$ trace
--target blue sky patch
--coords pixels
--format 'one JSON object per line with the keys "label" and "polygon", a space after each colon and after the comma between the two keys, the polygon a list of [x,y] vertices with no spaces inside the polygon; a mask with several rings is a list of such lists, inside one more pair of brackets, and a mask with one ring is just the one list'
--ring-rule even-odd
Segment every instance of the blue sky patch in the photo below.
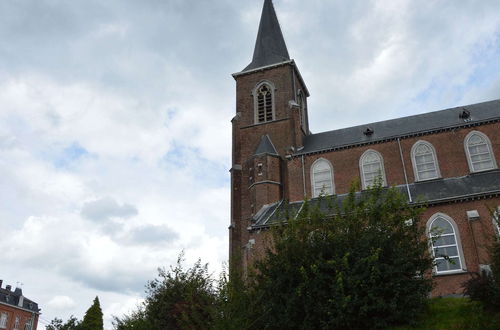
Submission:
{"label": "blue sky patch", "polygon": [[69,147],[64,148],[57,158],[53,161],[56,168],[68,168],[77,161],[83,157],[89,155],[89,152],[84,148],[77,142],[73,142]]}

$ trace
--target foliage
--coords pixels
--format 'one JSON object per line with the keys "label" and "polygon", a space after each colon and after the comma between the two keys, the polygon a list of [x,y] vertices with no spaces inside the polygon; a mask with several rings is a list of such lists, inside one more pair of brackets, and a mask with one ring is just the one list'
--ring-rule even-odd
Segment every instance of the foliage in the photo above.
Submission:
{"label": "foliage", "polygon": [[[464,283],[464,294],[468,296],[473,300],[482,302],[485,308],[495,311],[496,310],[500,310],[500,237],[494,237],[492,246],[491,247],[491,255],[492,259],[490,264],[491,272],[484,271],[472,275],[472,278]],[[496,221],[500,221],[498,218]]]}
{"label": "foliage", "polygon": [[410,327],[408,326],[393,328],[398,330],[415,329],[479,329],[483,330],[492,329],[500,329],[500,313],[492,313],[484,310],[482,304],[466,298],[435,298],[430,300],[427,308],[414,325]]}
{"label": "foliage", "polygon": [[92,304],[85,314],[82,322],[81,323],[81,328],[84,330],[103,330],[103,315],[98,297],[96,296]]}
{"label": "foliage", "polygon": [[115,330],[185,329],[246,329],[250,328],[251,319],[246,311],[250,302],[250,298],[246,284],[237,269],[232,270],[231,282],[225,269],[216,284],[207,270],[207,265],[202,265],[199,260],[193,267],[185,269],[182,263],[183,259],[182,253],[178,259],[175,267],[171,267],[169,271],[159,268],[159,278],[147,284],[147,296],[145,302],[129,315],[114,317],[113,324]]}
{"label": "foliage", "polygon": [[432,264],[422,226],[417,223],[421,209],[409,207],[404,197],[394,189],[383,189],[380,185],[360,195],[352,189],[348,197],[341,203],[333,198],[320,199],[321,208],[317,208],[307,201],[297,219],[287,219],[287,223],[271,229],[270,245],[263,258],[257,262],[253,273],[244,277],[238,267],[230,267],[231,279],[224,270],[217,284],[199,260],[192,268],[184,269],[180,255],[176,265],[167,270],[159,269],[159,278],[147,283],[145,303],[130,315],[113,319],[116,330],[144,329],[299,329],[362,328],[384,327],[415,320],[424,309],[431,286],[431,279],[422,275],[430,272]]}
{"label": "foliage", "polygon": [[[286,223],[272,231],[272,245],[267,250],[264,258],[256,263],[256,271],[252,281],[255,313],[260,316],[255,328],[270,329],[278,328],[299,329],[362,328],[378,328],[415,319],[425,306],[431,287],[431,279],[421,275],[430,272],[432,264],[423,228],[418,223],[420,209],[410,207],[404,197],[396,189],[384,189],[379,185],[361,194],[356,194],[354,185],[342,204],[333,197],[321,199],[318,207],[313,207],[307,202],[297,219],[287,219]],[[328,218],[325,214],[335,214]]]}
{"label": "foliage", "polygon": [[91,306],[87,311],[82,322],[72,315],[64,324],[63,320],[58,318],[54,318],[49,325],[46,326],[46,330],[103,330],[103,314],[100,305],[98,297],[96,297],[93,302]]}
{"label": "foliage", "polygon": [[[252,305],[253,301],[248,284],[244,279],[243,275],[240,268],[232,266],[230,270],[230,279],[226,271],[223,271],[219,279],[217,290],[217,303],[216,305],[217,311],[214,322],[214,329],[225,330],[233,329],[237,330],[246,329],[251,329],[255,321],[252,311]],[[233,265],[239,264],[239,257],[233,257]]]}
{"label": "foliage", "polygon": [[72,315],[67,321],[67,322],[63,323],[63,320],[58,318],[57,317],[52,320],[50,324],[45,327],[46,330],[82,330],[81,323],[77,318]]}
{"label": "foliage", "polygon": [[119,330],[148,330],[153,329],[152,325],[148,318],[147,318],[143,307],[141,305],[137,310],[133,312],[129,315],[126,315],[121,318],[114,316],[113,323],[114,329]]}
{"label": "foliage", "polygon": [[207,265],[202,265],[200,260],[191,268],[184,270],[182,264],[182,253],[178,260],[176,266],[167,271],[164,269],[159,269],[159,278],[149,282],[146,287],[147,293],[145,304],[145,317],[151,324],[153,329],[201,329],[212,328],[216,311],[215,306],[217,299],[216,292],[214,288],[214,282],[207,270]]}

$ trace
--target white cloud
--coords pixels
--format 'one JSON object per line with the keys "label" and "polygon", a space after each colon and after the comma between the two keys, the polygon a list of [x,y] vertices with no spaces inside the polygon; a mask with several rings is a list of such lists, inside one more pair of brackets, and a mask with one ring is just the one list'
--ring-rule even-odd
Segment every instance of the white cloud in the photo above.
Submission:
{"label": "white cloud", "polygon": [[56,309],[57,310],[63,310],[72,308],[76,305],[75,301],[71,298],[67,296],[55,296],[46,304],[52,308]]}

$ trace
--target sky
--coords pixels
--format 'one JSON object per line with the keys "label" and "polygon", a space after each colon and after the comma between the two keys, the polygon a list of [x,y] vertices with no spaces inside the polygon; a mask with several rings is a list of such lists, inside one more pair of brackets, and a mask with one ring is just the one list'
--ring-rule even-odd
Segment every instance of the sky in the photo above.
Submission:
{"label": "sky", "polygon": [[[66,319],[71,315],[81,318],[97,294],[100,299],[108,329],[112,316],[129,312],[144,298],[144,284],[157,276],[157,268],[174,264],[180,252],[184,250],[187,267],[200,258],[216,275],[227,261],[230,189],[231,119],[235,114],[235,83],[230,74],[240,71],[251,62],[263,0],[106,0],[2,0],[0,6],[0,277],[5,284],[22,285],[24,295],[37,302],[42,310],[40,327],[55,317]],[[275,0],[274,3],[290,55],[298,66],[311,94],[308,100],[310,127],[314,133],[500,98],[500,13],[497,0],[441,0],[425,1],[393,0],[308,0]]]}

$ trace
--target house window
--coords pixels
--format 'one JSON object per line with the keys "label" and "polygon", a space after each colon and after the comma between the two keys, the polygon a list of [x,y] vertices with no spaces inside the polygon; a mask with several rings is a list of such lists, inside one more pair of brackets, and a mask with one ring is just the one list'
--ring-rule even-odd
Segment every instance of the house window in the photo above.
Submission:
{"label": "house window", "polygon": [[472,172],[476,172],[488,170],[496,168],[496,164],[495,159],[492,152],[491,144],[487,136],[482,133],[477,131],[473,131],[466,136],[465,143],[465,149],[471,173]]}
{"label": "house window", "polygon": [[26,324],[25,322],[24,330],[31,330],[32,328],[32,321],[31,319],[27,319]]}
{"label": "house window", "polygon": [[374,150],[368,150],[360,157],[360,166],[362,186],[364,190],[371,186],[375,183],[377,179],[381,180],[381,183],[384,187],[386,184],[386,180],[384,167],[382,155],[378,152]]}
{"label": "house window", "polygon": [[464,268],[463,259],[463,255],[460,244],[458,234],[458,230],[453,220],[449,217],[443,214],[438,214],[433,216],[428,223],[428,230],[432,248],[432,254],[434,258],[434,267],[436,274],[444,274],[452,272],[462,271]]}
{"label": "house window", "polygon": [[4,312],[3,312],[1,313],[0,314],[0,328],[5,329],[7,326],[8,314]]}
{"label": "house window", "polygon": [[260,83],[254,91],[255,112],[256,114],[255,123],[262,123],[274,120],[274,89],[272,85],[268,83]]}
{"label": "house window", "polygon": [[16,316],[13,330],[19,330],[20,321],[19,317]]}
{"label": "house window", "polygon": [[412,148],[412,159],[416,181],[421,181],[434,179],[440,177],[439,169],[435,150],[433,146],[429,143],[425,141],[418,141]]}
{"label": "house window", "polygon": [[330,195],[334,194],[333,175],[333,170],[330,162],[324,159],[318,159],[313,163],[311,170],[313,197],[317,197],[321,195]]}

